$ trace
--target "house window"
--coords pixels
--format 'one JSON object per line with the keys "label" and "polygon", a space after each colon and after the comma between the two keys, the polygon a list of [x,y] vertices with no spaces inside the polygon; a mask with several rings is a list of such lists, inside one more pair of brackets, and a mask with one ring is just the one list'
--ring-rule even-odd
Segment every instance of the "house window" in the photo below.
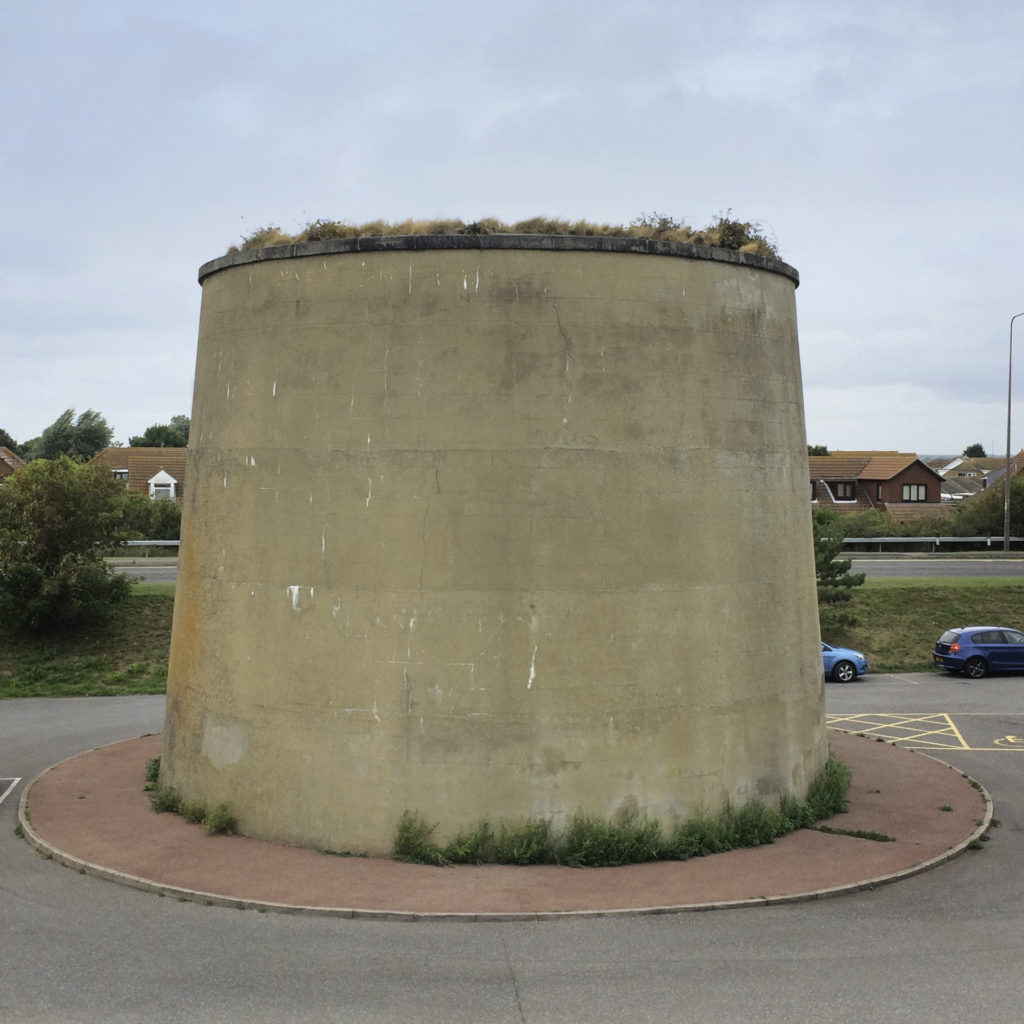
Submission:
{"label": "house window", "polygon": [[127,488],[129,485],[129,469],[115,469],[113,472],[114,479],[119,482],[123,482]]}
{"label": "house window", "polygon": [[813,502],[817,501],[817,494],[816,483],[814,480],[810,480],[811,501]]}
{"label": "house window", "polygon": [[902,487],[902,500],[905,502],[922,502],[927,501],[927,489],[926,485],[920,484],[904,484]]}
{"label": "house window", "polygon": [[174,500],[177,495],[176,491],[177,481],[165,471],[162,470],[148,481],[150,499],[167,499]]}
{"label": "house window", "polygon": [[835,491],[837,500],[855,500],[854,486],[853,482],[844,481],[835,483]]}

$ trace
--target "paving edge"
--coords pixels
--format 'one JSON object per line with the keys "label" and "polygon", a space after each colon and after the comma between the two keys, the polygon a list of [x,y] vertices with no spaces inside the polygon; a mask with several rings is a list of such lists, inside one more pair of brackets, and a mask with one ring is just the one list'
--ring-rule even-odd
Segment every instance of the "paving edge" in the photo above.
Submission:
{"label": "paving edge", "polygon": [[28,799],[32,786],[47,773],[67,761],[117,743],[112,743],[76,754],[41,771],[23,788],[18,807],[18,823],[26,840],[41,856],[84,874],[157,895],[208,906],[306,916],[323,916],[347,919],[402,921],[524,922],[560,919],[633,917],[765,907],[826,899],[873,889],[901,881],[940,866],[960,855],[988,831],[993,817],[993,802],[987,790],[978,782],[946,762],[927,754],[919,754],[960,774],[980,793],[985,805],[985,814],[976,829],[967,838],[935,857],[893,873],[842,885],[790,894],[722,901],[600,910],[517,912],[428,912],[316,906],[267,902],[184,888],[154,881],[86,861],[50,844],[31,828],[28,811]]}

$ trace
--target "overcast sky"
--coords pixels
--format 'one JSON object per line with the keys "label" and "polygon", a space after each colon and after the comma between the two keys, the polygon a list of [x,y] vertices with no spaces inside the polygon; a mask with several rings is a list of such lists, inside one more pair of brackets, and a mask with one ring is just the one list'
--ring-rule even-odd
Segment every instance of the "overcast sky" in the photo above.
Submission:
{"label": "overcast sky", "polygon": [[[762,221],[801,276],[797,297],[808,441],[835,449],[891,449],[943,455],[980,441],[992,455],[1005,451],[1009,318],[1024,309],[1024,6],[1014,0],[962,2],[702,2],[570,0],[323,0],[149,3],[144,0],[33,0],[0,10],[0,197],[0,426],[20,442],[36,436],[67,408],[101,411],[121,442],[179,413],[190,414],[200,298],[197,268],[262,225],[297,231],[316,218],[352,221],[497,217],[508,222],[537,214],[620,224],[655,209],[701,227],[729,208],[738,219]],[[1014,401],[1013,450],[1024,447],[1024,349]],[[1024,342],[1024,317],[1014,326],[1014,341]]]}

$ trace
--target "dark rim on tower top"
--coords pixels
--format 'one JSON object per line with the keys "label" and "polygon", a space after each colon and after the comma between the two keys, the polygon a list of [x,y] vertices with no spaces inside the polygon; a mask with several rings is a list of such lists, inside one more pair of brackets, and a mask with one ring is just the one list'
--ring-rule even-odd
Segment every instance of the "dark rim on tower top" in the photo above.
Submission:
{"label": "dark rim on tower top", "polygon": [[522,234],[436,234],[352,237],[312,242],[302,242],[238,251],[208,262],[200,267],[198,277],[200,284],[217,272],[234,267],[273,260],[336,254],[394,251],[466,250],[529,250],[575,252],[594,252],[664,256],[727,263],[766,271],[787,277],[799,287],[799,274],[795,268],[778,259],[722,248],[643,238],[611,236]]}

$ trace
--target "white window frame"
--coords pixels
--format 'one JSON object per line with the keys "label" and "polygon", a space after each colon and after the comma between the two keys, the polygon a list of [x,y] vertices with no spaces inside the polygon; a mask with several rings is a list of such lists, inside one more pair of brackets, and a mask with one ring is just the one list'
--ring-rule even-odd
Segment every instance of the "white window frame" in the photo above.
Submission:
{"label": "white window frame", "polygon": [[161,470],[148,481],[149,497],[153,499],[175,500],[177,496],[177,481],[165,471]]}

